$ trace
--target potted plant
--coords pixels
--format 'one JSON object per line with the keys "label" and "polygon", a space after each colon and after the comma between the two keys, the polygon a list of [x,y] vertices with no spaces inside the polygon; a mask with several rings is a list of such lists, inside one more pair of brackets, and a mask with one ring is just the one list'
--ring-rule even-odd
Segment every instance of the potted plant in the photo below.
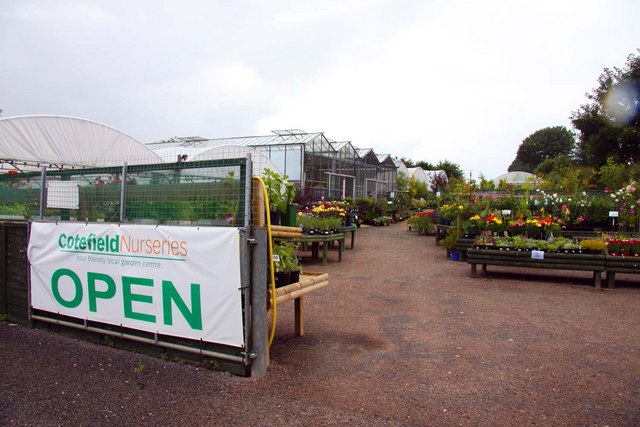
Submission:
{"label": "potted plant", "polygon": [[271,220],[272,224],[279,224],[281,215],[286,213],[288,205],[292,203],[295,197],[295,186],[287,181],[288,177],[287,175],[282,175],[267,168],[263,173],[263,179],[266,188],[269,201]]}
{"label": "potted plant", "polygon": [[580,242],[580,246],[585,253],[604,253],[607,249],[606,242],[601,239],[584,239]]}
{"label": "potted plant", "polygon": [[440,240],[439,245],[444,247],[447,251],[447,256],[453,260],[457,261],[458,257],[457,249],[457,241],[460,234],[458,230],[455,228],[450,230],[448,234],[444,239]]}
{"label": "potted plant", "polygon": [[276,281],[276,287],[286,286],[287,285],[298,282],[302,268],[296,253],[296,248],[293,244],[288,244],[283,241],[273,247],[274,255],[274,261],[275,269],[274,273]]}

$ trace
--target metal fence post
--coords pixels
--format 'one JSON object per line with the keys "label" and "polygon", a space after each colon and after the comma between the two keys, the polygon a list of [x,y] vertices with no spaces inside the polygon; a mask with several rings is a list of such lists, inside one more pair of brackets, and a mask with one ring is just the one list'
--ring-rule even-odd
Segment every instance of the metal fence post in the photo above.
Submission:
{"label": "metal fence post", "polygon": [[127,162],[124,162],[122,169],[122,174],[120,186],[120,207],[119,222],[121,223],[125,221],[126,203],[126,197],[127,175]]}
{"label": "metal fence post", "polygon": [[251,247],[251,332],[251,349],[254,355],[251,366],[251,377],[263,377],[266,373],[268,358],[267,317],[267,254],[267,230],[263,227],[253,227],[253,233],[254,243]]}
{"label": "metal fence post", "polygon": [[41,168],[40,187],[39,210],[39,219],[43,221],[45,209],[45,204],[46,182],[46,167],[44,164]]}

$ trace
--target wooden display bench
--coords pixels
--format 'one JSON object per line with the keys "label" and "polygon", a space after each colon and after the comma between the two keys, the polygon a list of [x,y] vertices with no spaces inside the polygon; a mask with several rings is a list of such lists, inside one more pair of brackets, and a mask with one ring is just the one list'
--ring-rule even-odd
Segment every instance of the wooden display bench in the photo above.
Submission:
{"label": "wooden display bench", "polygon": [[[339,231],[347,235],[347,233],[351,233],[350,248],[350,249],[354,249],[355,234],[358,228],[356,224],[352,224],[348,226],[341,227]],[[346,245],[345,248],[346,250]]]}
{"label": "wooden display bench", "polygon": [[467,251],[473,247],[475,240],[474,238],[459,238],[456,242],[456,249],[458,252],[460,257],[460,261],[466,261],[467,255]]}
{"label": "wooden display bench", "polygon": [[[275,289],[276,299],[276,306],[288,301],[294,301],[295,325],[295,332],[296,336],[304,336],[304,296],[311,293],[328,286],[329,282],[327,273],[306,273],[300,277],[299,282],[281,287]],[[271,304],[271,290],[269,290],[268,303]],[[272,310],[271,306],[268,310]]]}
{"label": "wooden display bench", "polygon": [[612,289],[615,288],[615,274],[618,273],[640,274],[640,257],[630,256],[618,256],[606,255],[606,277],[607,287]]}
{"label": "wooden display bench", "polygon": [[311,244],[311,256],[316,259],[319,255],[319,244],[322,243],[323,249],[322,264],[327,266],[328,260],[328,251],[329,245],[335,241],[338,241],[338,261],[342,262],[343,253],[345,248],[345,233],[335,233],[327,235],[319,234],[311,234],[309,235],[305,234],[300,237],[289,239],[291,241],[295,243],[299,243],[303,245],[304,250],[309,243]]}
{"label": "wooden display bench", "polygon": [[471,276],[477,277],[477,264],[481,264],[483,271],[487,271],[487,265],[501,265],[505,266],[550,269],[560,269],[569,270],[592,271],[594,279],[594,285],[596,289],[601,289],[601,275],[605,268],[605,254],[588,254],[556,253],[544,252],[544,259],[533,259],[531,251],[504,250],[484,249],[474,249],[472,248],[467,250],[467,261],[471,266]]}

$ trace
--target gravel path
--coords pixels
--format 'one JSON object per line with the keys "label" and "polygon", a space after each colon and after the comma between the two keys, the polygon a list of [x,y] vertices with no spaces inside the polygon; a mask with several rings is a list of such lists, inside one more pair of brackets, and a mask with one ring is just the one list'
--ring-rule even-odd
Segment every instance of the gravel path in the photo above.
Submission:
{"label": "gravel path", "polygon": [[488,267],[490,272],[472,280],[468,264],[449,261],[432,237],[412,235],[402,223],[387,227],[359,229],[354,250],[347,250],[342,263],[336,263],[336,253],[329,254],[332,260],[326,267],[305,258],[307,270],[329,272],[330,286],[305,298],[306,336],[294,337],[293,303],[280,305],[276,338],[271,349],[271,365],[263,379],[245,378],[88,343],[48,332],[0,322],[0,426],[212,425],[267,426],[277,425],[314,426],[334,425],[403,426],[464,425],[476,426],[527,425],[560,426],[640,426],[640,276],[620,275],[616,290],[594,290],[590,273]]}

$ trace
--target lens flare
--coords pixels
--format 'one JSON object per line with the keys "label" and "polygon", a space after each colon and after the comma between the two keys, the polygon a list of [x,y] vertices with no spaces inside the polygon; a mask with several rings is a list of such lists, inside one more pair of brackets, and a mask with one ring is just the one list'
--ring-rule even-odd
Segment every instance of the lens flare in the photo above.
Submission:
{"label": "lens flare", "polygon": [[630,123],[640,111],[640,90],[637,85],[629,82],[623,82],[613,86],[608,92],[605,99],[605,106],[607,114],[613,123],[623,126]]}

